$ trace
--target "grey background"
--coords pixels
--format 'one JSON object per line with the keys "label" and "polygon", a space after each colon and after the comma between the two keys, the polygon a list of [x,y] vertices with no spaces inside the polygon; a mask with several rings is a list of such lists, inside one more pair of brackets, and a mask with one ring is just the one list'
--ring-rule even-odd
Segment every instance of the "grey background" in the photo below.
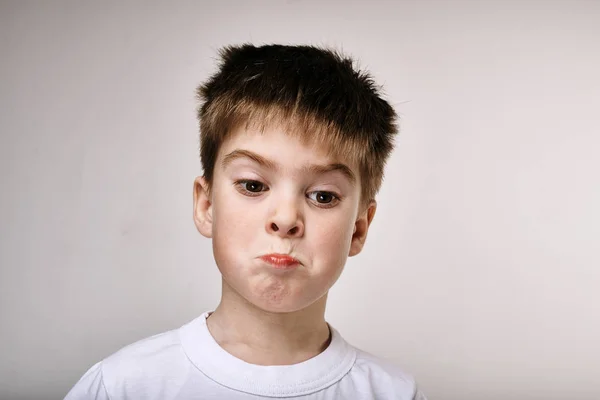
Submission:
{"label": "grey background", "polygon": [[351,260],[331,295],[326,318],[354,345],[393,360],[416,376],[431,400],[600,399],[600,212],[600,121],[600,1],[297,1],[144,2],[122,1],[3,1],[0,5],[0,132],[0,399],[60,399],[92,364],[130,342],[180,325],[217,305],[220,285],[209,242],[196,232],[191,219],[192,179],[200,173],[194,88],[214,70],[215,50],[222,45],[247,41],[325,44],[347,51],[372,71],[402,115],[402,133],[388,167],[377,214],[364,253]]}

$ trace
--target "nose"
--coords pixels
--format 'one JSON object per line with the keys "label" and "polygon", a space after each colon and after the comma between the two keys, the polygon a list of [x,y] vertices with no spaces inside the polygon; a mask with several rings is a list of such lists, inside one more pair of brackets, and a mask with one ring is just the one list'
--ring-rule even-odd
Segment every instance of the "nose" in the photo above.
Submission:
{"label": "nose", "polygon": [[294,199],[281,199],[277,199],[272,212],[266,223],[266,229],[268,233],[277,235],[283,238],[288,238],[301,237],[304,232],[304,223],[300,207]]}

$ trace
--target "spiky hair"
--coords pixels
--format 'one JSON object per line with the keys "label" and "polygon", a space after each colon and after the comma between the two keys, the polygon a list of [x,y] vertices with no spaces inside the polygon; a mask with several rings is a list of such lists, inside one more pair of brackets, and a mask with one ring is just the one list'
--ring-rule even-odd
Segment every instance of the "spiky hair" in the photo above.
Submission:
{"label": "spiky hair", "polygon": [[245,44],[238,46],[227,46],[220,50],[220,65],[218,71],[196,90],[200,104],[198,115],[200,126],[200,156],[205,178],[210,186],[219,149],[230,132],[241,125],[257,127],[261,129],[275,125],[284,128],[286,133],[296,135],[306,143],[312,143],[327,150],[332,154],[355,162],[360,168],[361,197],[364,202],[374,198],[381,185],[385,163],[393,147],[393,137],[397,133],[396,114],[392,106],[383,99],[371,76],[367,72],[356,69],[352,59],[330,49],[311,46],[268,45],[258,46]]}

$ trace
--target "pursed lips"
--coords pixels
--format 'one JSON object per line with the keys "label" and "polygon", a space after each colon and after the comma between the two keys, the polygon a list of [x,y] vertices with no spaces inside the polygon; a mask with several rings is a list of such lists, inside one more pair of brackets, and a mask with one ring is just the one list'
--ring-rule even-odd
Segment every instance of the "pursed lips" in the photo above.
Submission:
{"label": "pursed lips", "polygon": [[289,268],[293,268],[301,264],[296,258],[295,258],[287,254],[273,253],[268,254],[258,257],[265,262],[270,264],[277,268],[285,269]]}

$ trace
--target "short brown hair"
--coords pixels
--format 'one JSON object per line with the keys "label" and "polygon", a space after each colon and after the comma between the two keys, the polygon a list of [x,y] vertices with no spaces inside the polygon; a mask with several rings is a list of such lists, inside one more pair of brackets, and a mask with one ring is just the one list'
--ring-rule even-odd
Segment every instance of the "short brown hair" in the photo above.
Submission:
{"label": "short brown hair", "polygon": [[355,69],[353,60],[333,50],[311,46],[266,45],[258,47],[250,44],[221,48],[219,70],[196,90],[201,103],[198,112],[200,127],[200,156],[205,178],[211,187],[216,159],[221,145],[233,129],[243,124],[261,128],[276,125],[284,128],[287,133],[296,135],[307,143],[313,143],[327,149],[332,154],[350,159],[358,165],[360,170],[361,196],[363,202],[374,198],[381,185],[385,163],[393,147],[393,136],[397,133],[396,114],[392,106],[382,98],[371,76],[366,72]]}

